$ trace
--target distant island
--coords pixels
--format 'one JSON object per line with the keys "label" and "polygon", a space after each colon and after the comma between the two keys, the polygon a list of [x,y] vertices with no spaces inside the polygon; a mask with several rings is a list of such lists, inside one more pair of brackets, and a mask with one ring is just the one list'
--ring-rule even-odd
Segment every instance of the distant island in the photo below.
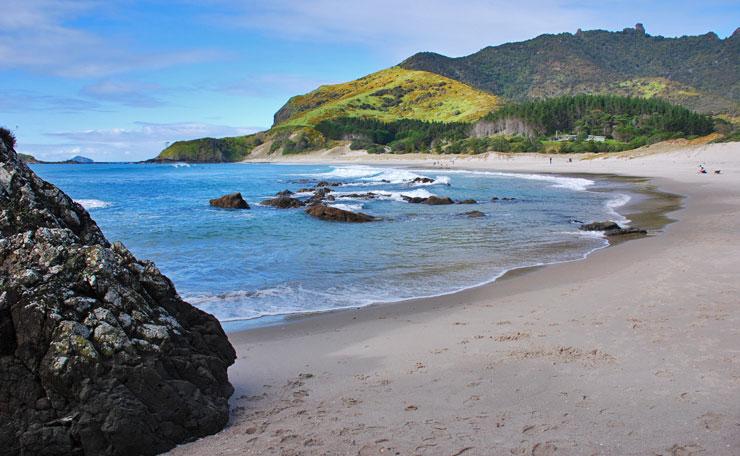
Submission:
{"label": "distant island", "polygon": [[32,155],[26,154],[18,154],[19,159],[25,163],[36,164],[95,164],[96,162],[89,158],[81,156],[75,156],[67,160],[61,161],[45,161],[39,160]]}
{"label": "distant island", "polygon": [[[350,144],[352,149],[380,153],[432,152],[443,153],[479,153],[485,151],[601,152],[626,150],[669,139],[690,138],[712,134],[706,141],[737,141],[740,110],[739,80],[740,29],[724,40],[711,32],[704,35],[669,38],[649,35],[641,24],[618,32],[598,30],[540,36],[527,41],[487,47],[469,56],[454,58],[427,52],[419,53],[392,67],[346,83],[322,86],[307,94],[292,97],[275,115],[270,130],[247,136],[176,141],[161,152],[154,162],[235,162],[252,155],[295,154]],[[553,121],[553,113],[567,120],[565,125]]]}

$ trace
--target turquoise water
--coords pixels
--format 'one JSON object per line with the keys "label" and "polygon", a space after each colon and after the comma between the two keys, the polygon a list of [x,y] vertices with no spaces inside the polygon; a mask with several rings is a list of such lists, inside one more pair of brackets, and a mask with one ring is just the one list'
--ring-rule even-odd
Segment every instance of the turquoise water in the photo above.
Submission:
{"label": "turquoise water", "polygon": [[[317,311],[447,293],[490,281],[512,268],[578,259],[607,243],[601,236],[578,231],[576,221],[619,219],[613,209],[627,200],[625,195],[595,191],[606,184],[574,177],[373,167],[254,164],[178,165],[103,164],[99,165],[33,165],[33,169],[86,207],[111,241],[120,240],[140,258],[151,259],[172,279],[183,298],[225,321],[246,320],[265,316]],[[334,188],[340,207],[382,217],[382,221],[363,224],[343,224],[312,219],[300,209],[277,209],[259,206],[258,202],[282,190],[312,186],[318,179],[344,183]],[[474,198],[480,202],[474,205],[429,206],[404,202],[400,195],[425,196],[432,194],[460,199]],[[234,191],[240,191],[253,209],[240,211],[211,208],[207,200]],[[369,201],[346,198],[344,194],[370,191],[382,196]],[[434,184],[416,185],[409,182],[420,175],[436,179]],[[461,214],[474,209],[486,213],[484,218],[470,218]],[[491,202],[493,196],[516,200]]]}

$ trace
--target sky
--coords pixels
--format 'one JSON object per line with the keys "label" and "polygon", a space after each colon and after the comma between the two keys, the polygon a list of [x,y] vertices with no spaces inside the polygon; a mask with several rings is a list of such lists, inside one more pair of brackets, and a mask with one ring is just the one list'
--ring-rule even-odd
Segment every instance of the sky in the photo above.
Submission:
{"label": "sky", "polygon": [[396,64],[417,51],[432,51],[452,56],[464,56],[487,46],[528,39],[543,33],[575,32],[578,28],[618,30],[643,22],[649,34],[669,37],[714,32],[724,39],[740,25],[740,0],[668,1],[603,0],[599,1],[485,0],[362,0],[241,0],[0,0],[0,124],[16,132],[19,152],[30,153],[43,160],[63,160],[79,154],[100,161],[135,161],[153,157],[170,142],[207,136],[216,137],[242,135],[269,128],[274,113],[292,96],[310,91],[319,85],[350,80]]}

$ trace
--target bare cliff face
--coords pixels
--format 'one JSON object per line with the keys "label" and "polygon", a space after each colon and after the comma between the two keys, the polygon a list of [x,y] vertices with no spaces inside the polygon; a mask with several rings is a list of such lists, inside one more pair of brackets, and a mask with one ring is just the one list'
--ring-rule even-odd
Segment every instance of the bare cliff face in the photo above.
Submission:
{"label": "bare cliff face", "polygon": [[234,391],[227,378],[227,367],[234,363],[235,353],[216,319],[181,300],[171,282],[151,262],[138,260],[120,243],[111,245],[85,210],[56,187],[38,178],[17,156],[13,148],[0,141],[0,453],[12,455],[28,454],[49,455],[150,455],[165,451],[177,444],[219,431],[228,421],[228,398]]}

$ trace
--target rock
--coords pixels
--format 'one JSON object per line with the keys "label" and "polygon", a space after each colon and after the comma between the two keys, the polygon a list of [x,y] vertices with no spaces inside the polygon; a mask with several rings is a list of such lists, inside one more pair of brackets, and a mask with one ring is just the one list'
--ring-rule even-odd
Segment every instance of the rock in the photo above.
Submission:
{"label": "rock", "polygon": [[400,196],[407,202],[413,204],[443,205],[454,204],[454,202],[451,198],[447,197],[438,197],[433,195],[429,197],[411,197],[404,195]]}
{"label": "rock", "polygon": [[618,229],[608,230],[603,233],[608,237],[628,235],[646,235],[648,231],[635,227],[629,227],[627,228],[622,228]]}
{"label": "rock", "polygon": [[581,225],[578,229],[585,231],[597,231],[618,230],[622,228],[616,223],[612,221],[604,221],[602,222],[595,222]]}
{"label": "rock", "polygon": [[[312,205],[319,204],[323,201],[328,199],[329,194],[332,190],[328,188],[324,187],[319,187],[314,193],[306,202],[308,205]],[[333,196],[331,199],[334,200]]]}
{"label": "rock", "polygon": [[498,197],[494,197],[490,200],[493,202],[502,201],[513,201],[517,198],[511,197],[504,197],[500,198]]}
{"label": "rock", "polygon": [[120,243],[111,245],[85,210],[54,186],[38,178],[4,142],[0,141],[0,424],[0,453],[7,455],[155,455],[180,444],[220,431],[229,419],[228,397],[234,392],[226,372],[236,355],[217,319],[181,300],[172,283],[151,262],[138,260]]}
{"label": "rock", "polygon": [[345,198],[354,199],[361,199],[368,200],[377,198],[377,194],[376,194],[372,192],[368,192],[366,193],[356,193],[341,195]]}
{"label": "rock", "polygon": [[306,210],[306,213],[314,217],[326,220],[344,222],[351,222],[358,223],[375,221],[378,218],[362,213],[357,213],[336,208],[324,205],[314,205]]}
{"label": "rock", "polygon": [[275,197],[276,196],[289,196],[294,194],[293,192],[287,189],[276,193]]}
{"label": "rock", "polygon": [[578,229],[586,231],[603,231],[606,236],[610,237],[628,235],[643,235],[648,234],[646,230],[635,227],[628,227],[624,228],[620,226],[615,222],[611,221],[604,221],[600,222],[595,222],[581,225]]}
{"label": "rock", "polygon": [[477,204],[477,201],[474,199],[463,199],[465,200],[458,201],[457,204]]}
{"label": "rock", "polygon": [[296,208],[301,207],[306,204],[301,201],[292,197],[284,196],[280,196],[278,197],[262,201],[260,204],[265,206],[269,206],[281,209],[292,208]]}
{"label": "rock", "polygon": [[463,213],[463,215],[466,215],[467,217],[474,218],[478,218],[485,217],[485,215],[484,213],[480,211],[474,210],[475,211],[471,211]]}
{"label": "rock", "polygon": [[413,204],[419,204],[427,200],[425,199],[427,198],[419,197],[410,197],[405,195],[401,195],[402,199],[407,202]]}
{"label": "rock", "polygon": [[431,183],[435,182],[435,179],[427,177],[416,177],[410,182],[414,184],[425,183]]}
{"label": "rock", "polygon": [[211,199],[209,202],[211,206],[223,208],[234,209],[250,209],[249,205],[242,197],[241,193],[237,192],[236,193],[228,194],[215,199]]}
{"label": "rock", "polygon": [[337,182],[336,182],[321,181],[316,184],[316,188],[327,187],[332,186],[336,187],[341,185],[341,183]]}
{"label": "rock", "polygon": [[454,204],[453,200],[452,199],[448,197],[444,197],[430,196],[423,201],[423,204],[434,205],[443,205]]}

